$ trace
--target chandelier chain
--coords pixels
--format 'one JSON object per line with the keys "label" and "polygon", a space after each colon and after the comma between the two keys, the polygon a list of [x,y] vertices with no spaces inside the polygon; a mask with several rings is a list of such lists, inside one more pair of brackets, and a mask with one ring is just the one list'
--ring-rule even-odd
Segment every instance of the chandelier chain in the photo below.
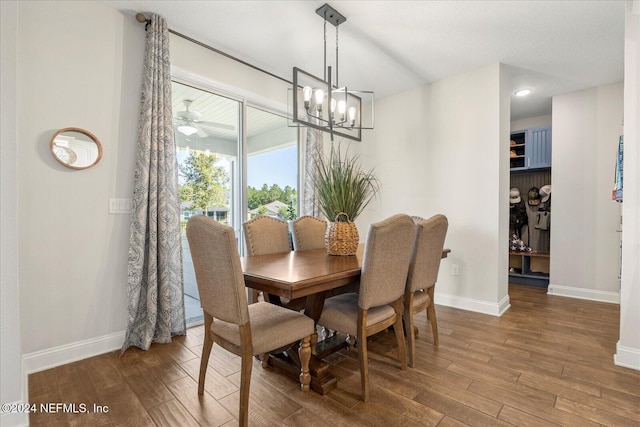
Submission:
{"label": "chandelier chain", "polygon": [[324,75],[324,79],[326,82],[327,78],[327,25],[326,14],[325,12],[324,21],[324,29],[323,27],[324,34],[324,61],[323,65]]}
{"label": "chandelier chain", "polygon": [[338,36],[339,26],[336,26],[336,44],[335,42],[336,48],[336,53],[335,66],[336,72],[335,70],[336,76],[336,80],[335,84],[338,88],[339,86],[338,73],[339,72],[338,61],[339,42],[338,44],[339,37]]}

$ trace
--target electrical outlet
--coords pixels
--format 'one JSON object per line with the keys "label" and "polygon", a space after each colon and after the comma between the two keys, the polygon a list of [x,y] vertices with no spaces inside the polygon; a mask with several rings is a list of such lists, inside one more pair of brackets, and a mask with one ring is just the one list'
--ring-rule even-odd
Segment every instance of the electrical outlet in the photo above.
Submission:
{"label": "electrical outlet", "polygon": [[132,214],[132,199],[128,199],[111,198],[109,201],[109,214]]}
{"label": "electrical outlet", "polygon": [[457,264],[452,264],[451,267],[451,275],[455,276],[459,276],[460,271],[459,270],[459,265]]}

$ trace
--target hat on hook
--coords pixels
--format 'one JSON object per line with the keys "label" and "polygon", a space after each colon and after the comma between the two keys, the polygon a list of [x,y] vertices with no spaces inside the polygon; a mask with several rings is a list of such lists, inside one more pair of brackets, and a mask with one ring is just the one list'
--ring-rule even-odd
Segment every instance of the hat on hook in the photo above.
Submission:
{"label": "hat on hook", "polygon": [[546,185],[542,187],[541,187],[539,191],[540,196],[543,203],[548,201],[549,198],[551,194],[551,185]]}
{"label": "hat on hook", "polygon": [[539,190],[538,188],[534,186],[535,187],[531,187],[528,193],[528,204],[531,206],[535,206],[539,205],[540,201],[540,197]]}
{"label": "hat on hook", "polygon": [[510,202],[511,204],[520,203],[521,199],[520,194],[520,192],[518,188],[511,188],[510,193]]}

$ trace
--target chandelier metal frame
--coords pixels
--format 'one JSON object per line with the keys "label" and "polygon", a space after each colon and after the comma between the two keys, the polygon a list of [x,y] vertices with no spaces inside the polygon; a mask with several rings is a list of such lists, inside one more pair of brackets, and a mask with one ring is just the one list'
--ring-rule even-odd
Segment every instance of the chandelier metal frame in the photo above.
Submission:
{"label": "chandelier metal frame", "polygon": [[[290,89],[293,109],[289,112],[294,126],[304,126],[330,133],[332,141],[334,135],[358,141],[362,139],[362,129],[373,129],[374,111],[374,95],[372,91],[364,91],[350,90],[346,87],[340,87],[338,81],[339,25],[346,21],[346,17],[326,3],[315,11],[324,21],[324,75],[322,79],[297,67],[293,67],[293,87]],[[327,22],[335,26],[336,33],[335,83],[333,79],[332,66],[327,67]],[[365,106],[370,115],[369,121],[370,125],[363,123],[363,110]]]}

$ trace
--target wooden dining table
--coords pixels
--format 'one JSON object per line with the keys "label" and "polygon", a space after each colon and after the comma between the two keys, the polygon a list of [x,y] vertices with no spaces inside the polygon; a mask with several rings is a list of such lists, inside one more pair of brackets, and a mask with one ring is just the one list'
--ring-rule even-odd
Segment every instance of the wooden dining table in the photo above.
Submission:
{"label": "wooden dining table", "polygon": [[[324,248],[318,249],[242,257],[241,262],[246,286],[261,291],[270,296],[284,297],[290,300],[306,297],[305,314],[317,322],[322,312],[325,298],[339,293],[357,289],[361,271],[364,252],[364,244],[360,244],[354,256],[330,256]],[[311,388],[321,394],[325,394],[337,387],[337,381],[330,371],[328,364],[321,359],[317,350],[310,363]],[[297,379],[300,371],[295,350],[270,356],[268,364],[281,370]],[[451,250],[444,248],[442,258],[446,257]]]}

